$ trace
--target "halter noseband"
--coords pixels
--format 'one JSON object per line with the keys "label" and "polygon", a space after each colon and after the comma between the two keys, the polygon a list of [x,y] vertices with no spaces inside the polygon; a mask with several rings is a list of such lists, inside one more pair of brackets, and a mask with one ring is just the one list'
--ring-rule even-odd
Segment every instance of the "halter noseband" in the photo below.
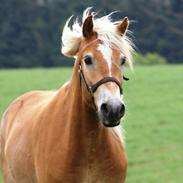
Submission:
{"label": "halter noseband", "polygon": [[[78,69],[80,80],[82,80],[87,89],[89,93],[93,96],[93,92],[94,94],[95,92],[99,86],[100,86],[105,83],[109,82],[113,82],[117,84],[120,90],[120,94],[124,93],[123,92],[121,85],[121,84],[118,80],[113,77],[105,77],[94,84],[90,86],[88,84],[86,81],[86,80],[83,73],[81,65],[79,63],[79,71]],[[125,78],[123,79],[127,79],[129,78]]]}

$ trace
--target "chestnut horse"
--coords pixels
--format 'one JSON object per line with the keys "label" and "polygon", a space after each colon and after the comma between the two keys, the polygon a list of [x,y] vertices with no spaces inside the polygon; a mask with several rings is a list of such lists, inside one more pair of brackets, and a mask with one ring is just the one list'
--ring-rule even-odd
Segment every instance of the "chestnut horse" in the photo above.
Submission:
{"label": "chestnut horse", "polygon": [[75,63],[72,79],[57,91],[33,91],[25,94],[16,99],[8,108],[4,114],[2,120],[0,132],[0,148],[1,166],[3,177],[5,183],[121,183],[125,181],[127,169],[127,161],[124,149],[123,137],[119,128],[120,120],[124,115],[125,109],[121,87],[124,79],[127,79],[123,75],[123,65],[125,61],[131,66],[131,62],[132,44],[126,34],[129,23],[127,16],[121,21],[111,21],[111,14],[103,17],[97,18],[95,13],[91,12],[90,7],[83,12],[83,20],[81,24],[76,20],[70,29],[68,25],[71,17],[67,22],[63,30],[62,41],[62,53],[67,56],[75,58]]}

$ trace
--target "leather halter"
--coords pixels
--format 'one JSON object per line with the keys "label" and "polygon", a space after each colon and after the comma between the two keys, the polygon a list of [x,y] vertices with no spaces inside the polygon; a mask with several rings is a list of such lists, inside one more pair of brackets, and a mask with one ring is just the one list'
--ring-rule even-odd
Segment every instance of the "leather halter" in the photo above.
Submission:
{"label": "leather halter", "polygon": [[[96,83],[91,86],[88,85],[84,76],[82,69],[81,64],[79,64],[79,68],[78,71],[80,79],[81,80],[85,83],[84,84],[86,87],[89,93],[93,96],[93,93],[96,91],[99,86],[105,83],[109,82],[113,82],[117,84],[120,90],[120,94],[124,93],[123,92],[121,85],[121,84],[118,80],[113,77],[104,77],[104,78],[100,80]],[[86,46],[86,47],[94,42],[95,42],[100,39],[96,39],[94,40],[90,43],[87,45]],[[127,81],[130,79],[126,77],[124,76],[123,75],[123,79]]]}
{"label": "leather halter", "polygon": [[84,76],[81,65],[79,63],[79,71],[78,69],[80,80],[82,80],[87,89],[89,93],[93,96],[93,92],[94,94],[95,92],[99,86],[100,86],[105,83],[109,82],[113,82],[117,84],[120,90],[120,94],[124,93],[123,92],[121,85],[121,84],[118,80],[113,77],[105,77],[94,84],[90,86],[88,84]]}

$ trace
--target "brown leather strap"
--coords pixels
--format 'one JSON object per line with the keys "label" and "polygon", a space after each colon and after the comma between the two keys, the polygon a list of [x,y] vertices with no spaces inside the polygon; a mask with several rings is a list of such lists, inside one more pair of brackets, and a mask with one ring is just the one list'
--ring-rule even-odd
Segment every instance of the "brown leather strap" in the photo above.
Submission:
{"label": "brown leather strap", "polygon": [[130,79],[128,78],[124,76],[123,75],[123,79],[127,81]]}
{"label": "brown leather strap", "polygon": [[97,89],[99,86],[105,83],[109,82],[113,82],[117,84],[120,90],[121,95],[123,91],[122,90],[121,84],[118,80],[113,77],[106,77],[98,81],[98,82],[91,86],[88,85],[85,78],[82,70],[81,65],[79,65],[79,71],[78,69],[80,80],[82,80],[84,82],[85,86],[90,94],[93,96],[93,94]]}
{"label": "brown leather strap", "polygon": [[81,81],[83,81],[85,86],[87,89],[89,93],[93,95],[93,93],[90,86],[88,85],[84,76],[83,72],[81,68],[81,65],[79,65],[79,71],[78,69],[79,76]]}
{"label": "brown leather strap", "polygon": [[113,82],[117,84],[120,90],[121,95],[122,93],[122,91],[121,84],[118,80],[113,77],[106,77],[102,79],[98,81],[98,82],[91,86],[91,89],[93,93],[96,91],[99,86],[105,83],[109,82]]}

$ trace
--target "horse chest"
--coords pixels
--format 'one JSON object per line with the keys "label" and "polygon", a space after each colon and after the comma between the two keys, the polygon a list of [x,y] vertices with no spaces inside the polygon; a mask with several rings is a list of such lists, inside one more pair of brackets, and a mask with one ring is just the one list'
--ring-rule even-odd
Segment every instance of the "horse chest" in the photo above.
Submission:
{"label": "horse chest", "polygon": [[99,144],[97,140],[96,138],[95,140],[95,133],[93,133],[91,142],[89,144],[88,148],[87,163],[86,167],[88,167],[84,170],[84,174],[86,175],[84,180],[83,183],[119,183],[117,182],[122,183],[125,178],[126,172],[126,161],[124,153],[121,147],[121,144],[115,143],[111,146],[110,142],[105,139]]}
{"label": "horse chest", "polygon": [[[97,140],[98,138],[95,133],[91,133],[93,134],[84,142],[83,146],[78,147],[74,146],[74,151],[69,151],[69,159],[58,164],[60,166],[56,169],[62,171],[54,176],[55,168],[52,172],[52,177],[59,177],[56,182],[79,183],[122,183],[125,177],[126,173],[126,161],[125,156],[122,149],[122,146],[115,140],[111,147],[111,142],[104,138],[102,141]],[[55,181],[50,181],[53,182]]]}

